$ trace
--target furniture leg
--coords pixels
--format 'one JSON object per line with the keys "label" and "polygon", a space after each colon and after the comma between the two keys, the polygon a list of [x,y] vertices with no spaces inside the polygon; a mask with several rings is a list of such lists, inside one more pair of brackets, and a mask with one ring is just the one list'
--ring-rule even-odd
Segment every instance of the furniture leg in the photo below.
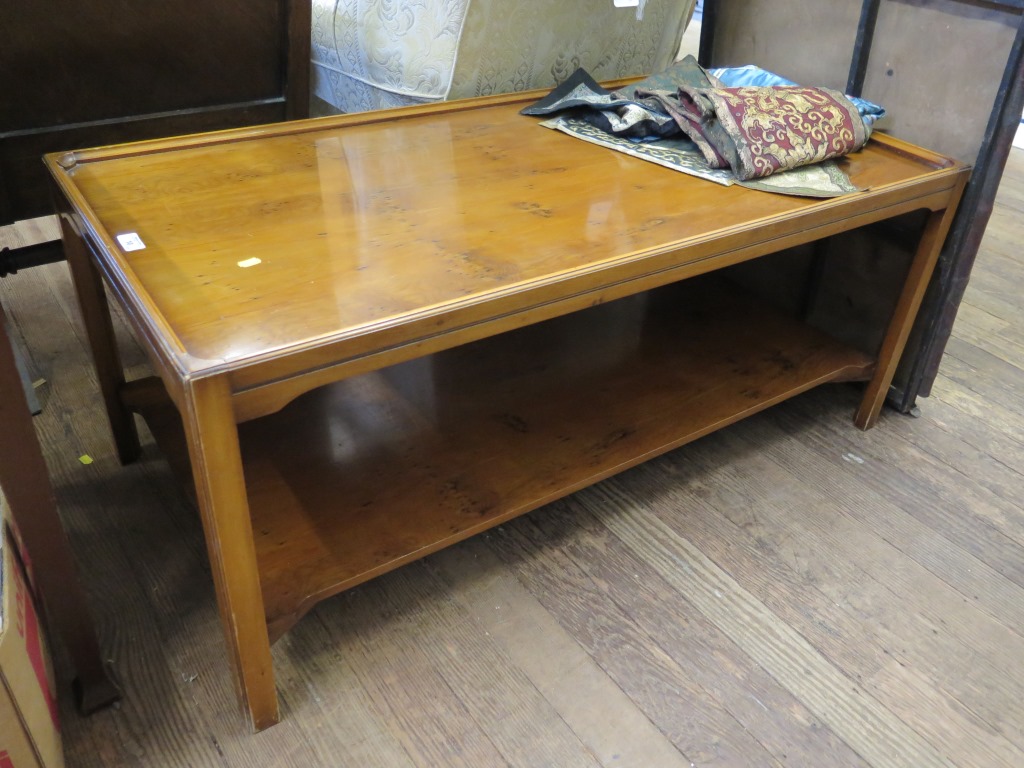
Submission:
{"label": "furniture leg", "polygon": [[76,703],[83,714],[88,714],[117,700],[121,694],[109,677],[102,657],[85,593],[80,584],[68,540],[59,518],[52,486],[15,365],[13,350],[6,332],[4,312],[0,307],[0,484],[10,506],[11,519],[23,545],[33,584],[69,654],[77,676],[75,682]]}
{"label": "furniture leg", "polygon": [[191,381],[187,393],[187,412],[183,414],[198,502],[201,512],[223,629],[240,702],[247,713],[253,730],[258,731],[278,722],[279,717],[269,640],[255,551],[236,422],[233,414],[230,390],[226,379],[214,377]]}
{"label": "furniture leg", "polygon": [[[931,275],[955,213],[955,205],[945,209],[932,212],[927,221],[880,349],[874,374],[868,384],[854,420],[856,426],[863,430],[871,428],[877,421],[918,310],[923,299]],[[965,179],[960,182],[962,189]]]}
{"label": "furniture leg", "polygon": [[125,382],[102,278],[90,257],[86,244],[65,215],[60,215],[60,222],[66,258],[70,267],[93,358],[98,380],[120,461],[125,465],[138,458],[141,448],[133,415],[121,402],[120,391]]}

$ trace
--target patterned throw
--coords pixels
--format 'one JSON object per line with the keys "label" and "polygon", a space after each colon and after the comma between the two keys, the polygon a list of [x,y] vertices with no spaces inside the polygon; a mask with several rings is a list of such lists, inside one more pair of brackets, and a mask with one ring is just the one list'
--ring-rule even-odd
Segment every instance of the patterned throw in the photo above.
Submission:
{"label": "patterned throw", "polygon": [[770,176],[746,181],[738,180],[729,168],[711,168],[695,145],[685,138],[665,139],[652,142],[634,142],[609,133],[579,118],[558,116],[539,124],[579,139],[684,173],[725,186],[737,185],[761,191],[807,197],[828,198],[859,191],[837,164],[831,160],[776,173]]}
{"label": "patterned throw", "polygon": [[581,69],[542,99],[522,110],[523,114],[556,116],[540,124],[593,143],[725,185],[736,183],[756,189],[804,196],[831,197],[857,190],[833,159],[862,148],[870,134],[870,126],[847,97],[831,89],[794,86],[726,87],[689,56],[667,70],[615,92],[606,91]]}
{"label": "patterned throw", "polygon": [[868,140],[869,130],[854,105],[842,94],[831,89],[796,86],[741,87],[737,88],[693,88],[682,86],[675,92],[637,92],[638,98],[656,98],[685,133],[698,145],[711,167],[730,167],[739,180],[748,180],[841,156],[860,149]]}
{"label": "patterned throw", "polygon": [[[721,67],[708,70],[708,75],[718,79],[723,87],[772,86],[794,86],[799,84],[779,75],[751,64],[735,67]],[[846,94],[846,98],[854,105],[869,128],[874,128],[875,123],[885,118],[887,113],[884,107],[860,97]]]}

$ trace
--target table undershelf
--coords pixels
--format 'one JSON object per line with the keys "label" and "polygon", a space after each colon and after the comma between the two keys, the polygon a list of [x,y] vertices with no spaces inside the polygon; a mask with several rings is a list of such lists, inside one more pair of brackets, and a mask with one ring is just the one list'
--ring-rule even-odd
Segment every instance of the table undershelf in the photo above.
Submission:
{"label": "table undershelf", "polygon": [[[313,390],[273,415],[242,424],[240,438],[270,639],[278,638],[318,601],[559,498],[822,383],[866,379],[875,365],[871,358],[769,308],[715,276],[708,275]],[[168,400],[165,406],[140,409],[169,458],[187,458],[180,422]]]}

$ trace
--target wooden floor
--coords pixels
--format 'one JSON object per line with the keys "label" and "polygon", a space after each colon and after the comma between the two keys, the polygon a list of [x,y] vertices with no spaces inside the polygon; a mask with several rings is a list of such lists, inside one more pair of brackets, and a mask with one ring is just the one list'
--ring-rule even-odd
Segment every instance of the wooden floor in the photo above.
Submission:
{"label": "wooden floor", "polygon": [[[861,434],[850,424],[858,393],[850,384],[816,391],[321,605],[273,648],[285,721],[265,733],[249,736],[237,714],[198,519],[151,445],[140,463],[122,469],[113,455],[64,265],[34,269],[0,281],[0,295],[27,353],[45,411],[36,421],[107,651],[126,693],[121,706],[82,720],[61,687],[68,766],[610,766],[972,766],[1024,767],[1024,255],[1024,151],[1015,150],[940,377],[917,419],[886,412],[875,430]],[[37,233],[24,229],[6,233],[8,241]]]}

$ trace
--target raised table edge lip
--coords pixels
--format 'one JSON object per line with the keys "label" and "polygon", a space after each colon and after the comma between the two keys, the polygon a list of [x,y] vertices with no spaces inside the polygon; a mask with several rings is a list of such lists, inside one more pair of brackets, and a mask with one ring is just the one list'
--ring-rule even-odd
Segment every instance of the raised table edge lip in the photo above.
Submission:
{"label": "raised table edge lip", "polygon": [[[147,345],[184,421],[223,627],[240,703],[254,729],[260,730],[278,721],[279,714],[264,602],[242,463],[231,368],[188,370],[160,334],[162,317],[145,317],[147,295],[131,291],[124,260],[102,257],[117,253],[105,232],[88,224],[89,206],[59,168],[57,155],[46,158],[62,194],[64,232],[72,248],[80,301],[89,301],[92,318],[85,318],[93,349],[115,346],[101,283],[104,275]],[[763,248],[748,258],[920,208],[931,211],[855,420],[859,427],[869,428],[877,417],[887,387],[967,177],[968,167],[897,140],[883,139],[884,146],[929,165],[933,172],[814,206],[816,213],[842,206],[846,214],[823,221],[799,213],[768,217],[747,228],[765,228],[790,222],[760,244],[774,243],[778,248]],[[413,116],[425,111],[466,109],[476,104],[500,104],[515,100],[492,98],[372,116],[374,121]],[[115,352],[98,365],[101,388],[126,390]],[[638,283],[651,269],[624,277],[633,294],[646,289]],[[684,245],[679,243],[654,250],[666,258]],[[535,322],[534,307],[520,305],[525,320]],[[287,130],[319,130],[324,124],[290,126]],[[657,260],[649,254],[627,256],[637,263]],[[99,308],[107,312],[107,322],[95,320]],[[709,247],[708,261],[722,250]],[[705,264],[707,272],[725,263]],[[131,435],[121,437],[131,450]],[[801,232],[799,222],[814,224]],[[573,309],[562,304],[562,315]],[[599,282],[593,290],[609,286]],[[115,422],[109,399],[108,412]],[[309,375],[309,368],[295,375]],[[121,456],[133,457],[130,449]]]}
{"label": "raised table edge lip", "polygon": [[[434,308],[423,308],[340,334],[305,341],[288,347],[230,361],[197,360],[183,349],[146,292],[134,288],[128,264],[66,171],[81,163],[188,148],[416,118],[425,115],[531,102],[547,93],[547,89],[355,114],[326,117],[68,152],[49,153],[44,159],[67,205],[63,213],[93,252],[93,257],[127,313],[134,329],[148,340],[158,370],[173,400],[181,405],[182,387],[189,380],[227,374],[232,391],[246,400],[258,399],[281,384],[290,392],[272,395],[273,406],[239,403],[238,417],[242,420],[272,412],[309,388],[297,387],[295,381],[313,373],[319,385],[351,374],[339,370],[337,377],[323,372],[349,360],[366,360],[383,350],[372,343],[347,355],[334,353],[360,339],[368,341],[377,333],[400,327],[427,326],[421,331],[383,349],[408,348],[427,342],[431,351],[440,350],[439,339],[475,328],[479,335],[489,335],[483,327],[509,317],[551,311],[553,304],[578,302],[619,285],[615,298],[635,291],[624,286],[647,279],[648,284],[635,290],[645,290],[653,275],[705,261],[711,262],[736,250],[728,246],[709,249],[704,257],[666,267],[629,270],[633,266],[670,256],[695,242],[679,241],[561,274],[554,274]],[[823,237],[815,230],[857,218],[847,229],[896,215],[891,208],[941,210],[957,187],[959,177],[971,171],[968,165],[882,133],[871,138],[888,150],[917,161],[933,169],[926,182],[904,181],[818,202],[808,211],[793,212],[748,222],[696,238],[696,243],[720,243],[771,224],[791,224],[787,231],[755,243],[764,250],[747,259],[796,244],[791,241],[772,249],[771,242],[803,231],[802,243]],[[584,282],[602,274],[606,278],[567,292],[559,292],[557,298],[522,302],[516,299],[569,282]],[[801,220],[846,207],[859,200],[865,207],[854,216],[842,213],[801,229]],[[518,308],[472,317],[480,307],[494,307],[502,301]],[[712,263],[693,270],[685,278],[721,267]],[[920,192],[910,199],[898,193],[909,185]],[[666,277],[660,284],[683,278]],[[632,77],[609,85],[626,84]],[[282,360],[295,363],[283,368]]]}

